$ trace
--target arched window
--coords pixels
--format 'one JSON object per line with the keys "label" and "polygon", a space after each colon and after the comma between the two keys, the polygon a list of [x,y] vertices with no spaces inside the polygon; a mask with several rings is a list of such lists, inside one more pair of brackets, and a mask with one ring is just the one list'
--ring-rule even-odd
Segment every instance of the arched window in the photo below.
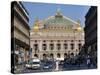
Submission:
{"label": "arched window", "polygon": [[74,53],[71,53],[71,57],[74,57]]}
{"label": "arched window", "polygon": [[68,55],[66,54],[68,53],[64,53],[64,58],[67,58]]}
{"label": "arched window", "polygon": [[55,57],[54,56],[51,52],[50,57],[51,58]]}
{"label": "arched window", "polygon": [[43,59],[44,59],[48,56],[46,54],[43,54]]}
{"label": "arched window", "polygon": [[64,53],[64,56],[67,56],[67,53]]}
{"label": "arched window", "polygon": [[35,55],[33,56],[38,58],[38,54],[33,54]]}
{"label": "arched window", "polygon": [[71,53],[71,55],[74,55],[74,53]]}
{"label": "arched window", "polygon": [[46,57],[46,54],[44,54],[42,55]]}
{"label": "arched window", "polygon": [[60,53],[57,53],[57,57],[60,58]]}

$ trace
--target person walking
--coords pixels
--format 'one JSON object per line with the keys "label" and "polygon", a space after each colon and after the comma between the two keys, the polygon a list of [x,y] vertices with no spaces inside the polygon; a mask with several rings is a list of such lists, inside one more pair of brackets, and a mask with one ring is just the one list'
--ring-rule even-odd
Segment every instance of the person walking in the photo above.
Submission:
{"label": "person walking", "polygon": [[88,69],[91,65],[90,56],[88,54],[87,59],[87,63]]}

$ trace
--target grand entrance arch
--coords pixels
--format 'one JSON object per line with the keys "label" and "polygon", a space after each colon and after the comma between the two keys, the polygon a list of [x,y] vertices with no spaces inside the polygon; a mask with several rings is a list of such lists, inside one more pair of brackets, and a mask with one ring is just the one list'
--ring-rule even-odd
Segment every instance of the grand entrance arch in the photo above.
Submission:
{"label": "grand entrance arch", "polygon": [[34,57],[38,58],[38,54],[34,54]]}
{"label": "grand entrance arch", "polygon": [[74,57],[74,53],[72,53],[70,55],[72,59]]}
{"label": "grand entrance arch", "polygon": [[68,54],[66,53],[64,53],[64,58],[68,58]]}
{"label": "grand entrance arch", "polygon": [[60,58],[61,57],[60,53],[57,53],[57,58]]}
{"label": "grand entrance arch", "polygon": [[50,55],[51,60],[52,59],[54,58],[54,54],[52,52]]}
{"label": "grand entrance arch", "polygon": [[43,60],[47,59],[47,54],[44,53],[43,56]]}

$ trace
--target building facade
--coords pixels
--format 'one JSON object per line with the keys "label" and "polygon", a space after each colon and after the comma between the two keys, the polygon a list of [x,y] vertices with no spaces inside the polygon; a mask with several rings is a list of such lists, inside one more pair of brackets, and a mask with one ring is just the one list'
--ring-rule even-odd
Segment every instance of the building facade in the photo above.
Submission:
{"label": "building facade", "polygon": [[32,50],[32,58],[34,58],[36,56],[41,59],[50,58],[58,59],[58,58],[62,60],[63,60],[66,55],[68,58],[74,56],[78,55],[79,51],[80,52],[82,45],[83,47],[84,41],[84,31],[81,26],[80,23],[80,21],[74,21],[71,19],[63,15],[60,10],[57,10],[55,15],[54,16],[50,16],[47,18],[43,20],[36,19],[34,24],[30,32],[30,46]]}
{"label": "building facade", "polygon": [[85,19],[85,29],[84,27],[85,33],[85,49],[86,51],[85,52],[89,55],[90,55],[92,63],[96,65],[97,61],[97,7],[95,6],[91,6],[85,17],[86,21]]}
{"label": "building facade", "polygon": [[29,20],[29,16],[28,13],[21,2],[20,2],[15,1],[11,3],[11,47],[12,57],[11,55],[12,59],[12,67],[17,64],[23,63],[24,62],[28,60],[29,56],[28,55],[30,47],[30,36],[29,38],[30,34],[30,31],[29,33],[30,28],[28,24]]}

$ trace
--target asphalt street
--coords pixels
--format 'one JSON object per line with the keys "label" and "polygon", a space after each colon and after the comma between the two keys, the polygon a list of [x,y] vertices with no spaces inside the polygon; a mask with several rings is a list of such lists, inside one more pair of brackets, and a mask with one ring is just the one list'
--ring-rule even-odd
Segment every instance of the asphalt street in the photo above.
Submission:
{"label": "asphalt street", "polygon": [[[58,71],[64,71],[75,70],[79,70],[90,69],[94,69],[97,68],[92,65],[89,67],[85,64],[75,65],[68,64],[68,66],[66,63],[66,67],[62,65],[60,65]],[[53,72],[54,70],[54,72],[58,70],[54,69],[41,69],[43,68],[37,69],[28,69],[24,67],[24,68],[18,71],[15,72],[18,73],[32,73],[45,72]]]}

